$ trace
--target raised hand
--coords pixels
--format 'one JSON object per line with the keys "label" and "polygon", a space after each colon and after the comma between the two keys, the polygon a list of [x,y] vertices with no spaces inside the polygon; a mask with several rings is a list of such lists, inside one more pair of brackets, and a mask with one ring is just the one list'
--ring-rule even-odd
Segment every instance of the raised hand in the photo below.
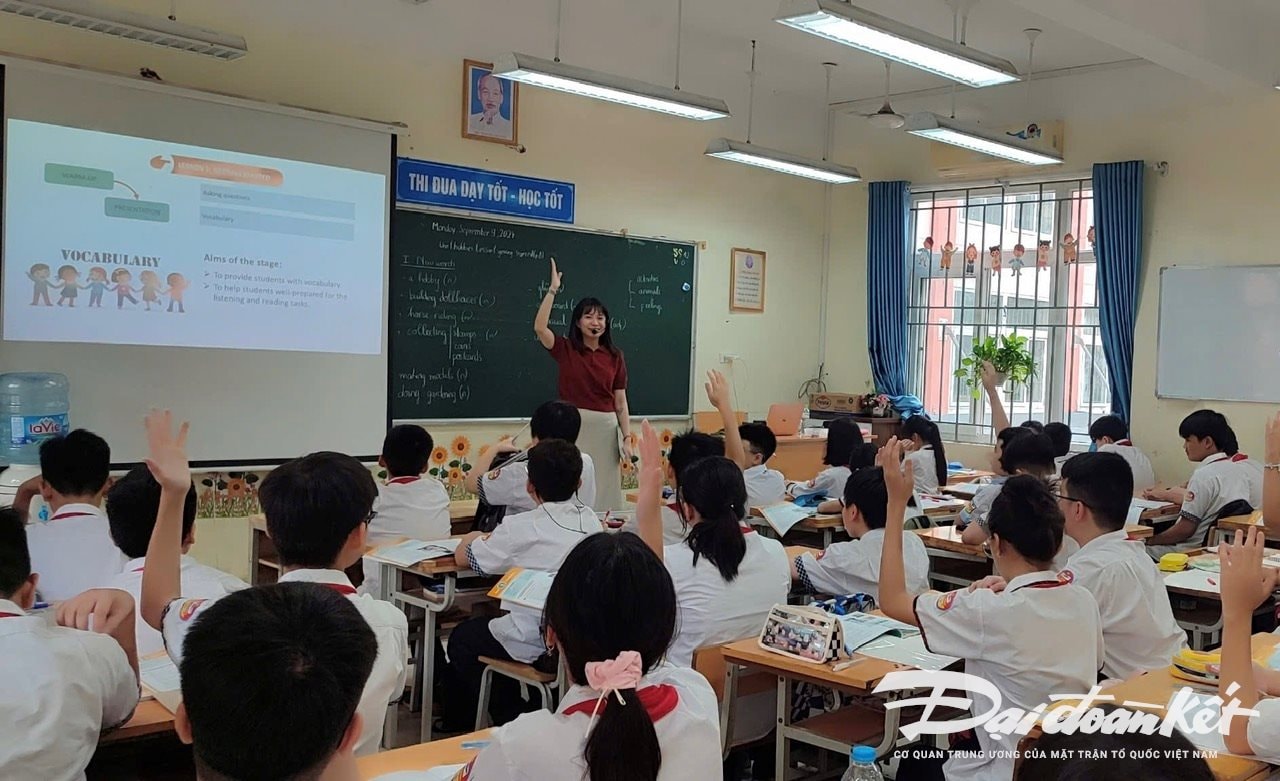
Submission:
{"label": "raised hand", "polygon": [[731,408],[732,404],[730,387],[723,374],[716,370],[709,370],[707,374],[707,381],[704,386],[709,401],[715,409],[720,410]]}
{"label": "raised hand", "polygon": [[878,452],[876,462],[882,468],[890,506],[900,502],[904,508],[913,495],[914,485],[914,475],[911,466],[902,462],[903,445],[897,437],[892,437]]}
{"label": "raised hand", "polygon": [[1249,528],[1247,533],[1236,530],[1232,544],[1220,544],[1218,548],[1221,582],[1221,596],[1224,612],[1233,612],[1239,615],[1248,615],[1275,590],[1280,570],[1263,567],[1263,560],[1265,553],[1265,535],[1262,528]]}
{"label": "raised hand", "polygon": [[562,275],[558,270],[554,257],[550,262],[550,279],[549,292],[556,293],[560,291],[562,283]]}
{"label": "raised hand", "polygon": [[72,598],[59,603],[56,607],[56,622],[61,626],[99,633],[113,635],[127,622],[132,634],[135,612],[134,599],[126,591],[105,588],[86,591]]}
{"label": "raised hand", "polygon": [[982,385],[989,391],[995,388],[999,385],[998,378],[998,374],[993,364],[989,361],[984,361],[982,365]]}
{"label": "raised hand", "polygon": [[152,475],[163,488],[186,493],[191,485],[191,479],[189,463],[185,449],[185,445],[189,429],[189,423],[183,422],[174,434],[172,416],[169,410],[153,410],[146,416],[145,423],[150,456],[145,461]]}
{"label": "raised hand", "polygon": [[640,473],[639,477],[641,492],[646,489],[660,491],[664,477],[661,462],[661,449],[658,435],[647,419],[642,422],[639,444],[640,456]]}

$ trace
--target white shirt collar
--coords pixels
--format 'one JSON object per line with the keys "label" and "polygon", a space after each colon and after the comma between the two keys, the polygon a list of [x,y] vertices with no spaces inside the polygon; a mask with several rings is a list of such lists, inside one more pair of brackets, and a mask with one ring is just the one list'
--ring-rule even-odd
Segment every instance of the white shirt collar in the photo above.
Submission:
{"label": "white shirt collar", "polygon": [[754,475],[763,473],[768,470],[767,464],[763,463],[744,470],[744,475]]}
{"label": "white shirt collar", "polygon": [[58,519],[70,515],[91,515],[101,517],[105,516],[101,508],[87,503],[71,503],[63,506],[51,514],[50,520]]}
{"label": "white shirt collar", "polygon": [[1107,546],[1115,542],[1123,542],[1128,540],[1128,532],[1123,529],[1105,533],[1096,537],[1080,547],[1080,552],[1092,548],[1099,548]]}
{"label": "white shirt collar", "polygon": [[128,561],[125,565],[122,571],[124,573],[132,573],[142,569],[145,565],[145,557],[139,557]]}
{"label": "white shirt collar", "polygon": [[1046,570],[1029,573],[1018,576],[1008,581],[1005,591],[1005,593],[1011,593],[1021,588],[1042,582],[1059,582],[1058,575],[1054,572]]}
{"label": "white shirt collar", "polygon": [[862,541],[867,541],[876,540],[884,537],[885,533],[884,528],[876,528],[874,529],[870,529],[858,539]]}
{"label": "white shirt collar", "polygon": [[1230,458],[1226,453],[1218,452],[1207,457],[1200,463],[1203,466]]}
{"label": "white shirt collar", "polygon": [[0,613],[5,613],[14,614],[19,616],[23,616],[27,615],[26,611],[12,601],[5,599],[0,599]]}
{"label": "white shirt collar", "polygon": [[343,571],[331,569],[297,569],[284,573],[279,577],[278,582],[305,582],[352,587],[351,581]]}

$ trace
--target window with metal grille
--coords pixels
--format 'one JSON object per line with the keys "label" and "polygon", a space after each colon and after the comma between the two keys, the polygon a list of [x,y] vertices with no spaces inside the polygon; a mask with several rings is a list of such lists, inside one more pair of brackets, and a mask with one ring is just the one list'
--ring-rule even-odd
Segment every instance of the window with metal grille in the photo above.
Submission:
{"label": "window with metal grille", "polygon": [[1038,370],[1028,383],[1006,387],[1004,396],[1010,419],[1015,425],[1029,419],[1067,422],[1080,445],[1087,444],[1087,427],[1093,419],[1110,411],[1110,389],[1099,329],[1093,234],[1093,199],[1090,179],[1023,185],[913,192],[910,227],[913,246],[909,293],[909,378],[927,413],[939,424],[944,437],[952,441],[989,442],[994,434],[986,401],[953,373],[977,342],[991,336],[1017,335],[1027,337]]}

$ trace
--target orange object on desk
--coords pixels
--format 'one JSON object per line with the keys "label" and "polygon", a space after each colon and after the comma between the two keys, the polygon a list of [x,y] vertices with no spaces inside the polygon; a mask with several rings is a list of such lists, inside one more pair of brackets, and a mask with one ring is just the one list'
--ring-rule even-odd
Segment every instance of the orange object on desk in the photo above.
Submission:
{"label": "orange object on desk", "polygon": [[479,748],[463,748],[463,744],[489,741],[493,730],[484,730],[451,738],[383,752],[357,759],[357,768],[361,779],[372,779],[382,775],[400,771],[420,771],[441,765],[464,764],[478,753]]}
{"label": "orange object on desk", "polygon": [[174,731],[174,714],[153,698],[139,703],[131,719],[119,728],[103,734],[98,742],[100,746]]}

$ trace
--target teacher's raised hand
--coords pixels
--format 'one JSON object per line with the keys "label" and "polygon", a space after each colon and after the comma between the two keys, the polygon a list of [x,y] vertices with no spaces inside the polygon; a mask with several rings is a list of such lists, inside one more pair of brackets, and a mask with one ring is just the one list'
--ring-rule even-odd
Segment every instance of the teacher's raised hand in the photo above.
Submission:
{"label": "teacher's raised hand", "polygon": [[559,272],[554,257],[550,262],[550,283],[548,291],[553,294],[558,294],[561,288],[562,280],[563,275]]}

